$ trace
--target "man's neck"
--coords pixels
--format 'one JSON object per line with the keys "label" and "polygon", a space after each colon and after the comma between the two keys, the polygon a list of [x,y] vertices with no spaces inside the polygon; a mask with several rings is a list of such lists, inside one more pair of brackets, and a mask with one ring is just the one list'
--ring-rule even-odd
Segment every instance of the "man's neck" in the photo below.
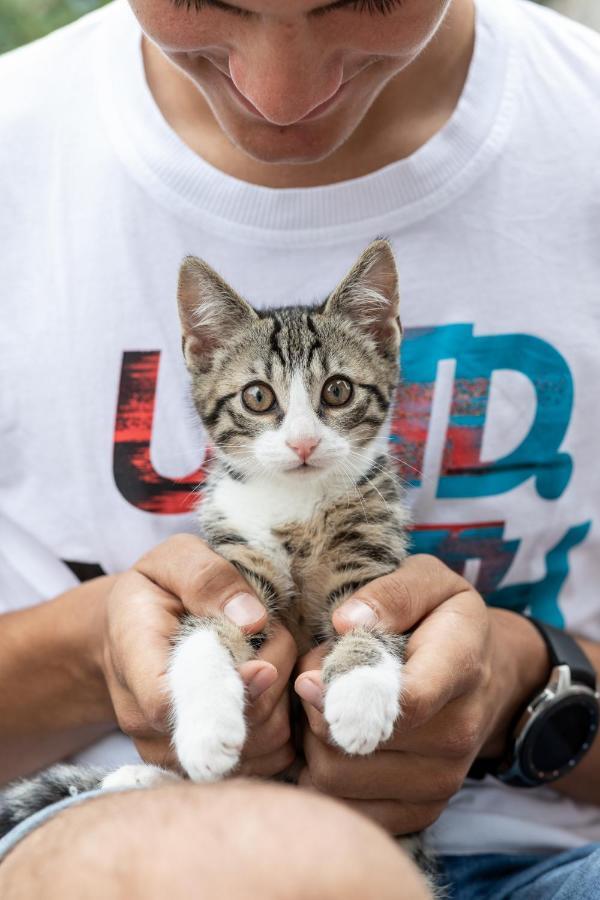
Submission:
{"label": "man's neck", "polygon": [[326,159],[307,164],[268,164],[253,159],[234,146],[220,128],[201,92],[154,44],[144,38],[143,47],[147,81],[155,100],[165,119],[185,143],[208,162],[225,173],[249,183],[278,188],[318,186],[360,177],[413,154],[442,128],[454,112],[465,83],[473,52],[475,32],[474,0],[455,0],[446,18],[434,38],[417,59],[388,83],[350,138]]}

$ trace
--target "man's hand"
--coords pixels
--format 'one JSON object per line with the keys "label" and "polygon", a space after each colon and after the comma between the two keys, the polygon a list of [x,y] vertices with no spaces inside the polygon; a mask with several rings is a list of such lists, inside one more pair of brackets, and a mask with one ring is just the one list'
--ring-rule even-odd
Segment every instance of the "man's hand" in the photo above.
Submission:
{"label": "man's hand", "polygon": [[476,589],[433,557],[421,555],[408,558],[395,573],[378,579],[362,589],[334,613],[333,624],[339,634],[358,626],[380,624],[399,634],[414,629],[408,643],[401,713],[393,737],[369,757],[348,757],[331,744],[328,728],[322,714],[322,685],[319,669],[328,647],[318,647],[300,660],[296,689],[302,699],[307,718],[304,747],[307,764],[299,783],[344,799],[396,834],[418,831],[433,823],[459,788],[477,755],[492,757],[503,752],[507,729],[515,713],[543,682],[548,672],[547,651],[536,629],[522,617],[503,610],[488,609]]}
{"label": "man's hand", "polygon": [[[221,558],[196,536],[181,534],[167,540],[142,557],[133,568],[117,577],[108,599],[104,624],[103,670],[119,726],[133,739],[140,754],[146,762],[177,769],[177,762],[170,744],[168,719],[169,705],[166,677],[172,637],[184,612],[200,615],[224,615],[249,634],[257,633],[266,623],[267,612],[233,565]],[[256,658],[240,667],[240,673],[247,687],[249,737],[243,752],[241,772],[248,775],[271,776],[283,770],[293,761],[294,753],[290,738],[288,681],[296,660],[296,648],[293,638],[281,625],[277,627]]]}

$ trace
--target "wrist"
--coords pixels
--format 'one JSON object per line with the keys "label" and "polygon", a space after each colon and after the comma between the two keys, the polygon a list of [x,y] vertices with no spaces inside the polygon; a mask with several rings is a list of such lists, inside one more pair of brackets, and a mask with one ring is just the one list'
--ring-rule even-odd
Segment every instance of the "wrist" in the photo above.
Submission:
{"label": "wrist", "polygon": [[108,724],[116,721],[105,676],[103,663],[105,639],[105,624],[107,599],[117,576],[103,576],[85,583],[70,593],[70,600],[73,604],[73,628],[67,635],[67,646],[66,651],[70,656],[73,683],[78,685],[80,694],[80,709],[82,716],[82,724]]}
{"label": "wrist", "polygon": [[528,703],[547,683],[551,668],[548,652],[543,639],[535,627],[525,616],[503,609],[491,608],[490,612],[492,635],[492,657],[491,688],[489,702],[494,714],[487,737],[479,753],[479,757],[492,759],[502,757],[509,743],[511,728]]}

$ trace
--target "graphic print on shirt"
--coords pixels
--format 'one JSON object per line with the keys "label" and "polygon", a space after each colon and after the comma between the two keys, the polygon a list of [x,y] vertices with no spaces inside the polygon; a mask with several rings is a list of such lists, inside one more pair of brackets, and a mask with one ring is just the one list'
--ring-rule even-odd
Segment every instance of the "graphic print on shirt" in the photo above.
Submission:
{"label": "graphic print on shirt", "polygon": [[193,492],[204,482],[205,474],[203,465],[187,476],[177,479],[169,478],[158,473],[153,466],[150,453],[160,356],[160,351],[124,352],[123,357],[114,436],[113,455],[113,471],[115,482],[121,494],[130,504],[144,511],[160,514],[179,514],[190,512],[198,501],[198,494]]}
{"label": "graphic print on shirt", "polygon": [[[393,413],[390,448],[404,480],[414,487],[420,486],[439,363],[447,359],[456,361],[452,395],[436,494],[437,498],[457,500],[505,494],[532,478],[538,497],[548,501],[557,501],[568,487],[574,465],[569,455],[559,451],[571,418],[573,402],[573,383],[569,367],[560,353],[547,342],[527,334],[474,336],[471,324],[454,324],[430,328],[406,329],[402,352],[402,387]],[[462,575],[469,560],[478,562],[475,585],[489,604],[525,612],[560,627],[564,624],[558,597],[569,571],[569,553],[586,539],[591,522],[574,523],[545,555],[545,574],[537,581],[501,587],[521,544],[519,539],[506,540],[504,521],[415,525],[413,533],[413,551],[431,553]],[[115,425],[113,471],[116,484],[124,499],[138,508],[156,514],[190,513],[199,500],[196,488],[204,482],[204,466],[177,480],[155,470],[150,453],[160,356],[160,351],[124,352]],[[493,374],[504,369],[527,377],[535,393],[535,414],[527,435],[507,455],[491,460],[482,460],[482,446]]]}

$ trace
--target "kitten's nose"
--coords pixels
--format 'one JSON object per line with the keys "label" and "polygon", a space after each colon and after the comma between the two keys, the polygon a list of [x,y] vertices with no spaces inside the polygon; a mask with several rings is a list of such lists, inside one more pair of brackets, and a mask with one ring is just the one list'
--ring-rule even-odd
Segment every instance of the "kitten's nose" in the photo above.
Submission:
{"label": "kitten's nose", "polygon": [[307,460],[320,442],[320,439],[316,438],[302,438],[292,442],[286,441],[287,445],[296,453],[303,463]]}

